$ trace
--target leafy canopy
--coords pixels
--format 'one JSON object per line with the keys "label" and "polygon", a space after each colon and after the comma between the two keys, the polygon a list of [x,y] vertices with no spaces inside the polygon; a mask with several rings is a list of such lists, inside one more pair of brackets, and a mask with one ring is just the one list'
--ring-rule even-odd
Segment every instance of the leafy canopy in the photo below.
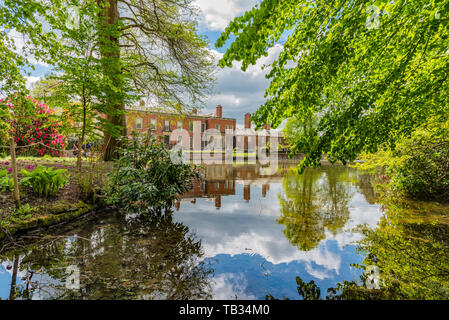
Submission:
{"label": "leafy canopy", "polygon": [[306,131],[313,143],[298,138],[293,145],[293,151],[304,151],[308,157],[303,161],[302,166],[318,164],[322,155],[326,154],[331,161],[339,160],[345,163],[356,158],[361,151],[375,152],[380,145],[392,146],[402,137],[410,135],[417,126],[448,108],[448,85],[449,55],[448,26],[449,0],[417,1],[319,1],[263,0],[260,4],[231,22],[216,43],[216,47],[224,47],[228,39],[235,38],[219,63],[221,67],[230,67],[234,61],[242,61],[242,71],[266,54],[269,48],[281,43],[284,49],[273,63],[267,76],[271,81],[266,93],[267,100],[251,118],[260,126],[269,121],[273,127],[279,126],[284,119],[295,117],[301,123],[306,123],[312,117],[318,123]]}

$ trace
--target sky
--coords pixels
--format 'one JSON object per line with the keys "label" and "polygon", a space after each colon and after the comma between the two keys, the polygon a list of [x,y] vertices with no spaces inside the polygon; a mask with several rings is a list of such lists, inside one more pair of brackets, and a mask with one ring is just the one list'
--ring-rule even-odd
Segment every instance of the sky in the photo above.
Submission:
{"label": "sky", "polygon": [[[255,66],[250,66],[245,73],[240,70],[241,63],[235,63],[232,68],[221,69],[217,66],[217,81],[211,95],[207,96],[206,104],[200,113],[214,113],[217,105],[223,105],[223,117],[236,118],[238,127],[243,125],[244,114],[248,113],[253,113],[265,102],[264,93],[270,83],[265,77],[267,71],[260,70],[262,66],[272,62],[282,50],[282,46],[279,45],[269,50],[269,55],[260,59]],[[199,8],[199,33],[207,38],[209,42],[209,49],[212,50],[217,60],[223,55],[225,48],[217,49],[214,45],[216,40],[225,29],[231,20],[249,10],[261,0],[194,0],[194,4]],[[36,70],[31,72],[31,76],[27,82],[29,86],[49,72],[50,67],[35,61],[34,66]],[[20,37],[16,37],[19,43],[18,49],[20,52]]]}

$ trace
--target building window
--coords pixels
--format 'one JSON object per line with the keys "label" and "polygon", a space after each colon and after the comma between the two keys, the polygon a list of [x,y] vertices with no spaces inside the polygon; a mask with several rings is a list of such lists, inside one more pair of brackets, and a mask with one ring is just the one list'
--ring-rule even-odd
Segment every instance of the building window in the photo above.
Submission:
{"label": "building window", "polygon": [[164,137],[164,144],[166,147],[169,146],[169,137],[170,136],[166,135]]}
{"label": "building window", "polygon": [[136,118],[136,128],[137,130],[141,130],[142,128],[142,118]]}
{"label": "building window", "polygon": [[183,122],[181,121],[177,121],[177,129],[182,129],[183,127]]}
{"label": "building window", "polygon": [[202,123],[201,126],[201,132],[205,132],[206,128],[206,124],[204,123]]}
{"label": "building window", "polygon": [[218,124],[217,123],[216,128],[219,132],[220,130],[220,125]]}
{"label": "building window", "polygon": [[190,131],[193,131],[193,121],[190,121],[189,126]]}
{"label": "building window", "polygon": [[156,130],[156,127],[157,123],[156,119],[151,119],[150,122],[150,129],[152,130]]}
{"label": "building window", "polygon": [[177,143],[181,143],[182,140],[182,136],[178,136],[177,139]]}
{"label": "building window", "polygon": [[170,122],[169,120],[165,120],[164,123],[164,131],[170,131]]}

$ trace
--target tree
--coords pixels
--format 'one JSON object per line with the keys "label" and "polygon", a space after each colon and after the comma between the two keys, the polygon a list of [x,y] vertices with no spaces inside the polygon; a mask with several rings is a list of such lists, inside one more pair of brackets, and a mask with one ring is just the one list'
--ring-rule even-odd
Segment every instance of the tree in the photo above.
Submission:
{"label": "tree", "polygon": [[[191,108],[202,101],[204,94],[210,86],[213,60],[204,40],[196,34],[195,9],[189,0],[96,0],[100,10],[100,17],[97,30],[99,34],[99,45],[104,73],[107,82],[111,84],[110,89],[106,93],[108,109],[106,113],[111,124],[122,126],[122,135],[126,132],[124,121],[124,110],[127,88],[131,85],[151,102],[155,105],[165,107],[179,112]],[[105,154],[105,161],[113,158],[118,143],[117,136],[106,132],[105,141],[108,145]]]}
{"label": "tree", "polygon": [[[204,39],[196,34],[196,10],[191,0],[52,0],[44,2],[30,0],[18,2],[5,0],[0,7],[0,16],[5,22],[0,25],[9,30],[16,27],[32,39],[43,38],[33,42],[37,56],[51,61],[54,66],[68,60],[71,56],[62,56],[59,52],[65,41],[77,39],[76,32],[68,33],[63,25],[69,17],[66,10],[67,6],[77,6],[82,9],[90,8],[85,17],[92,27],[95,40],[93,51],[98,53],[103,75],[103,83],[101,99],[104,106],[102,112],[106,115],[109,126],[105,127],[105,160],[111,160],[115,155],[119,135],[126,134],[125,121],[125,105],[130,105],[140,97],[147,97],[152,104],[178,111],[187,110],[201,103],[211,84],[213,68],[213,59]],[[21,68],[24,64],[11,48],[1,48],[2,52],[7,50],[8,55],[6,60],[14,70],[13,74],[20,78]],[[45,33],[35,17],[42,17],[47,22]],[[22,21],[31,28],[20,27]]]}
{"label": "tree", "polygon": [[[49,32],[43,32],[42,22],[39,18],[47,15],[47,11],[48,7],[41,1],[35,0],[23,0],[19,1],[11,0],[3,0],[0,5],[0,72],[2,76],[0,83],[0,94],[8,98],[17,92],[26,92],[24,75],[29,74],[29,70],[34,68],[29,59],[33,56],[44,61],[49,62],[52,54],[58,51],[58,44],[55,33]],[[16,33],[23,36],[24,45],[21,52],[17,51],[12,34]]]}
{"label": "tree", "polygon": [[81,175],[82,149],[86,137],[92,139],[99,135],[99,132],[117,130],[113,128],[100,117],[105,111],[105,100],[103,96],[105,90],[110,89],[109,85],[104,83],[103,69],[98,48],[97,15],[99,11],[95,1],[89,0],[77,4],[77,12],[79,20],[76,26],[66,23],[66,13],[62,9],[54,11],[60,15],[49,20],[53,28],[59,31],[61,39],[61,49],[59,53],[58,63],[55,67],[56,72],[45,79],[34,90],[43,93],[43,99],[48,100],[56,104],[61,103],[63,107],[63,114],[65,118],[70,120],[70,124],[73,128],[77,137],[78,151],[78,159],[77,163],[78,171]]}
{"label": "tree", "polygon": [[269,121],[275,128],[285,119],[294,115],[303,122],[315,116],[319,121],[314,134],[313,144],[304,143],[305,139],[298,139],[294,148],[305,152],[307,156],[301,165],[316,165],[325,153],[331,161],[339,160],[344,163],[355,159],[361,151],[375,152],[381,144],[392,148],[403,136],[409,136],[416,127],[431,117],[448,109],[448,20],[449,3],[443,0],[427,1],[370,1],[366,0],[348,1],[310,1],[264,0],[259,5],[231,22],[215,44],[222,48],[231,37],[235,37],[220,62],[221,67],[231,66],[233,61],[242,61],[242,70],[255,63],[259,57],[268,54],[268,49],[286,38],[280,56],[272,63],[268,78],[272,80],[266,92],[267,100],[252,117],[259,126]]}

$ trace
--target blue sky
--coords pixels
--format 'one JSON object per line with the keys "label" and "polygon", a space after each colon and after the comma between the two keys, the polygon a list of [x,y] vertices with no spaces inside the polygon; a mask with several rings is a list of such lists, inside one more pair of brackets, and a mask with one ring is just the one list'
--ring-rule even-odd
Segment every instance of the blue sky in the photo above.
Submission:
{"label": "blue sky", "polygon": [[[241,71],[237,63],[231,68],[223,69],[217,68],[217,82],[212,94],[208,97],[203,113],[210,113],[215,112],[215,108],[219,104],[223,106],[223,116],[237,118],[237,125],[243,125],[243,120],[244,114],[248,112],[252,113],[256,111],[260,105],[264,103],[264,93],[269,83],[265,77],[266,71],[261,71],[261,66],[273,61],[282,48],[281,46],[277,46],[269,51],[269,56],[261,58],[257,65],[248,69],[245,73]],[[261,1],[257,0],[194,0],[194,4],[199,8],[200,16],[199,28],[200,34],[206,36],[209,40],[209,47],[215,54],[218,60],[224,52],[224,49],[217,49],[213,46],[216,40],[232,19],[242,14]],[[46,74],[50,70],[48,66],[36,63],[35,66],[36,70],[32,72],[28,82],[30,84]],[[20,43],[18,49],[20,50]]]}

